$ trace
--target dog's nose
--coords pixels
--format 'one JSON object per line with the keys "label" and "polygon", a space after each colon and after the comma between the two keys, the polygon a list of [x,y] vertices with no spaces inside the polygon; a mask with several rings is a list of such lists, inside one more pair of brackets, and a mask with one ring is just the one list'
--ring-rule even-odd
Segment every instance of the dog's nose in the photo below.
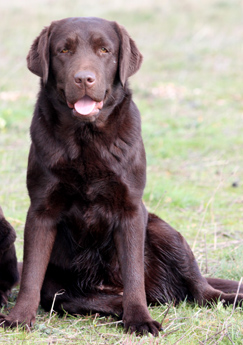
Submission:
{"label": "dog's nose", "polygon": [[79,72],[75,74],[74,79],[76,84],[80,85],[82,84],[88,87],[90,87],[94,85],[96,79],[94,73],[93,73],[89,71],[79,71]]}

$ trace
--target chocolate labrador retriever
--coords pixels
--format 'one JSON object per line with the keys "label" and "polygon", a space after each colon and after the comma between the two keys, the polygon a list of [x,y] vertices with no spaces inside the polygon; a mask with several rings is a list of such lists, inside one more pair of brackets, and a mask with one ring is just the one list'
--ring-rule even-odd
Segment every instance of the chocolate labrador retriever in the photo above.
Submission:
{"label": "chocolate labrador retriever", "polygon": [[3,212],[0,206],[0,307],[7,303],[7,300],[10,293],[11,289],[14,285],[18,283],[19,279],[19,275],[18,271],[16,254],[14,244],[16,238],[16,234],[12,226],[7,221],[4,217]]}
{"label": "chocolate labrador retriever", "polygon": [[243,299],[243,294],[235,295],[239,283],[212,279],[206,280],[201,274],[192,252],[182,236],[161,219],[147,212],[142,200],[146,177],[146,165],[145,154],[141,133],[141,123],[139,111],[133,101],[127,80],[139,69],[143,57],[125,29],[116,23],[97,18],[70,18],[53,22],[41,32],[34,42],[27,57],[29,70],[42,79],[31,128],[32,142],[29,155],[27,181],[31,203],[27,217],[24,241],[24,262],[21,286],[16,305],[8,316],[0,316],[7,326],[14,326],[18,324],[33,325],[39,303],[49,311],[55,297],[54,309],[60,313],[82,314],[90,311],[121,316],[126,330],[143,334],[149,332],[156,336],[162,325],[151,318],[147,305],[172,301],[176,303],[186,298],[190,301],[196,301],[201,305],[220,299],[227,304]]}

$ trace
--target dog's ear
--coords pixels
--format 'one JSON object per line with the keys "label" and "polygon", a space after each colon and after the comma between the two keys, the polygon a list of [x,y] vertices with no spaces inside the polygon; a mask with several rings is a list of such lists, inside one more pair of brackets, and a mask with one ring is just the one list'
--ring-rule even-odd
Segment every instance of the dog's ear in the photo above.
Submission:
{"label": "dog's ear", "polygon": [[136,73],[139,68],[140,68],[142,61],[143,58],[135,43],[130,37],[128,33],[124,27],[115,22],[115,27],[120,39],[119,63],[119,72],[120,80],[123,86],[129,77]]}
{"label": "dog's ear", "polygon": [[49,27],[45,27],[40,34],[34,41],[31,47],[27,57],[27,65],[30,71],[32,72],[43,79],[44,84],[46,83],[48,79],[49,69],[49,34],[50,30]]}

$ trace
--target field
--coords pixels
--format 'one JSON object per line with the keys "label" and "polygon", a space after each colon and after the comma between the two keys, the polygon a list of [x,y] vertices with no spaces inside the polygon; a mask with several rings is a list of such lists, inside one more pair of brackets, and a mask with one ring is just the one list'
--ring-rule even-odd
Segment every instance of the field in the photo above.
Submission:
{"label": "field", "polygon": [[[242,0],[142,0],[113,0],[56,1],[52,0],[13,0],[8,2],[0,0],[0,38],[1,44],[0,77],[0,202],[6,217],[17,230],[16,246],[19,261],[22,260],[23,233],[26,214],[29,204],[25,181],[28,152],[30,143],[29,128],[39,83],[38,78],[27,70],[25,59],[31,44],[42,28],[53,20],[71,16],[97,16],[116,21],[125,26],[144,56],[142,68],[130,81],[136,103],[140,109],[143,123],[143,135],[147,156],[147,185],[144,195],[144,201],[149,210],[157,214],[182,233],[192,247],[204,275],[238,280],[242,278],[243,240],[243,81],[242,75],[243,37],[242,23],[243,5]],[[141,344],[243,344],[242,308],[224,307],[219,303],[209,308],[203,308],[183,302],[179,307],[165,305],[150,308],[152,316],[163,323],[163,331],[157,339],[150,336],[138,337],[124,333],[121,323],[111,318],[102,318],[97,315],[58,318],[54,312],[48,314],[39,309],[35,325],[30,334],[22,330],[6,331],[0,330],[0,344]],[[14,303],[18,289],[15,289],[8,305],[2,312],[8,312]]]}

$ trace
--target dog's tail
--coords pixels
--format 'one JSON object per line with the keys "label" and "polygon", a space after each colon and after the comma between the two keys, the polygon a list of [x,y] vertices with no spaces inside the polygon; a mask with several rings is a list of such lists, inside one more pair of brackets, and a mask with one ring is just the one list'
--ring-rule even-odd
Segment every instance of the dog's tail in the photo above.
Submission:
{"label": "dog's tail", "polygon": [[206,278],[207,281],[209,285],[213,287],[213,288],[221,291],[225,293],[235,293],[240,292],[238,293],[243,293],[243,281],[239,287],[240,282],[232,280],[221,279],[217,278]]}

